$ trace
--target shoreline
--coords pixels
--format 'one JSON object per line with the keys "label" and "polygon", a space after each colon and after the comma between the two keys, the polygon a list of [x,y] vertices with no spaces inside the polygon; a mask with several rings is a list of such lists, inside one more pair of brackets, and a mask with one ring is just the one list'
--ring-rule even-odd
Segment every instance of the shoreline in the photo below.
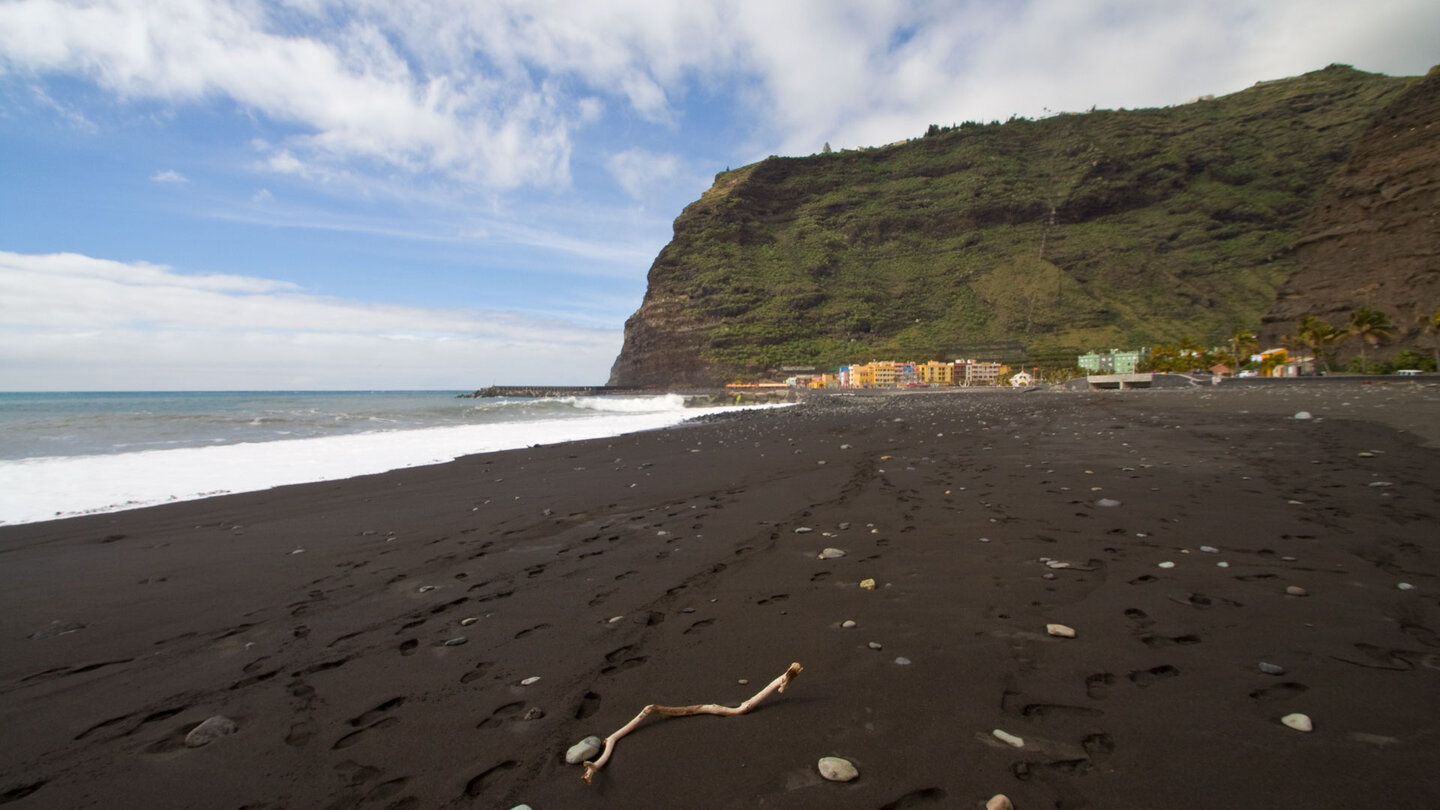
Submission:
{"label": "shoreline", "polygon": [[[1440,393],[1434,385],[1261,389],[957,396],[932,391],[893,396],[811,396],[798,408],[716,415],[667,429],[463,457],[445,464],[0,529],[0,709],[10,730],[0,742],[0,793],[20,807],[166,806],[513,807],[704,806],[708,807],[973,806],[1004,792],[1020,807],[1332,806],[1373,800],[1378,784],[1396,807],[1440,802],[1433,719],[1440,708],[1440,550],[1430,538],[1440,509]],[[795,661],[806,670],[789,689],[743,717],[652,720],[622,741],[592,786],[560,758],[582,736],[610,734],[648,703],[738,703]],[[237,733],[191,749],[183,736],[216,713],[235,720]],[[822,781],[814,766],[821,756],[846,756],[862,775],[847,785]],[[1314,718],[1309,735],[1279,725],[1292,711]],[[1047,637],[1047,622],[1075,627],[1076,639]],[[997,727],[1024,740],[1016,749],[990,735]],[[825,546],[845,550],[841,559],[816,559]],[[1260,661],[1285,667],[1278,677],[1257,670]]]}

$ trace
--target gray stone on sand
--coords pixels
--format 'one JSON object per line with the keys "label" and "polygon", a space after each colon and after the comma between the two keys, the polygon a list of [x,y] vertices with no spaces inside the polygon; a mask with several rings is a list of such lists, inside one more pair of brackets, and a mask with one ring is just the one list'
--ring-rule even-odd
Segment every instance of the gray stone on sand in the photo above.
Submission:
{"label": "gray stone on sand", "polygon": [[902,666],[906,666],[911,665],[912,661],[906,657],[900,656],[895,659],[894,662],[897,665]]}
{"label": "gray stone on sand", "polygon": [[204,746],[221,737],[235,733],[237,729],[235,722],[229,718],[221,715],[216,715],[205,720],[189,732],[184,739],[185,745],[192,748]]}
{"label": "gray stone on sand", "polygon": [[994,729],[991,734],[997,739],[1015,748],[1024,748],[1024,742],[1022,738],[1000,729]]}
{"label": "gray stone on sand", "polygon": [[452,647],[460,646],[465,644],[469,641],[466,637],[460,636],[458,637],[451,638],[443,642],[443,646]]}
{"label": "gray stone on sand", "polygon": [[985,810],[1014,810],[1014,806],[1011,800],[1005,794],[997,794],[988,800],[985,805]]}
{"label": "gray stone on sand", "polygon": [[803,534],[812,532],[814,530],[810,527],[802,526],[794,529],[794,534]]}
{"label": "gray stone on sand", "polygon": [[569,748],[566,753],[565,758],[566,763],[571,765],[580,764],[598,755],[603,748],[603,739],[592,735],[582,740]]}
{"label": "gray stone on sand", "polygon": [[819,559],[836,559],[846,556],[846,551],[832,547],[827,547],[820,552]]}
{"label": "gray stone on sand", "polygon": [[1299,586],[1292,585],[1286,587],[1286,594],[1292,596],[1303,597],[1308,595],[1308,591],[1304,588]]}
{"label": "gray stone on sand", "polygon": [[1261,661],[1257,666],[1262,673],[1274,676],[1284,675],[1287,672],[1283,666]]}
{"label": "gray stone on sand", "polygon": [[842,622],[841,627],[846,629],[850,629],[856,627],[857,623],[853,620],[846,620]]}
{"label": "gray stone on sand", "polygon": [[883,649],[883,645],[878,642],[869,642],[868,647],[872,650],[878,651]]}
{"label": "gray stone on sand", "polygon": [[1046,625],[1046,630],[1049,635],[1064,638],[1074,638],[1076,635],[1076,631],[1067,625],[1052,623]]}
{"label": "gray stone on sand", "polygon": [[1118,500],[1107,498],[1102,498],[1096,501],[1096,505],[1103,507],[1117,507],[1122,503]]}
{"label": "gray stone on sand", "polygon": [[1311,413],[1307,411],[1300,411],[1295,413],[1293,418],[1297,420],[1308,420],[1313,418]]}
{"label": "gray stone on sand", "polygon": [[817,767],[822,777],[829,781],[848,782],[856,779],[859,775],[858,769],[849,761],[838,757],[824,757],[819,760]]}

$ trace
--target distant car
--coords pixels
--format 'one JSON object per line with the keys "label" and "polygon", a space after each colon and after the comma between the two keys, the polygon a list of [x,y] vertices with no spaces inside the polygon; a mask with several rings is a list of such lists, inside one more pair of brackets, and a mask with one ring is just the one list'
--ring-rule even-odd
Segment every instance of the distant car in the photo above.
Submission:
{"label": "distant car", "polygon": [[1398,375],[1403,376],[1418,376],[1422,374],[1422,370],[1418,369],[1401,369],[1394,372]]}
{"label": "distant car", "polygon": [[1255,377],[1259,375],[1255,370],[1242,370],[1235,376],[1243,378]]}

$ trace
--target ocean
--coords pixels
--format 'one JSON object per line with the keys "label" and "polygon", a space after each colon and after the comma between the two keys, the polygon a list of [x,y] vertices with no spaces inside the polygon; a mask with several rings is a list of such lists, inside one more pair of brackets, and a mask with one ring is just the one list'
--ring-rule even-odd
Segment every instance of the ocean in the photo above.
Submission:
{"label": "ocean", "polygon": [[458,391],[324,392],[0,393],[0,525],[12,525],[314,481],[333,480],[446,461],[469,454],[616,435],[671,426],[694,416],[737,408],[687,408],[679,395],[570,397],[542,399],[460,399]]}

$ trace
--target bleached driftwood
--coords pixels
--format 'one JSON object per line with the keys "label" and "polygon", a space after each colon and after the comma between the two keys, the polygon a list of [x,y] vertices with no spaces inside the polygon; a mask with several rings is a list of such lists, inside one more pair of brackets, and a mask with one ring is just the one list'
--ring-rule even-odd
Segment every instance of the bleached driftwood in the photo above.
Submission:
{"label": "bleached driftwood", "polygon": [[713,704],[705,704],[685,706],[662,706],[654,704],[647,705],[628,723],[604,739],[601,755],[596,760],[584,762],[584,782],[590,783],[595,775],[607,762],[611,756],[616,742],[635,728],[649,716],[653,714],[670,717],[686,716],[704,714],[730,716],[746,713],[774,692],[783,692],[788,684],[804,670],[800,663],[792,663],[786,671],[754,695],[735,708]]}

